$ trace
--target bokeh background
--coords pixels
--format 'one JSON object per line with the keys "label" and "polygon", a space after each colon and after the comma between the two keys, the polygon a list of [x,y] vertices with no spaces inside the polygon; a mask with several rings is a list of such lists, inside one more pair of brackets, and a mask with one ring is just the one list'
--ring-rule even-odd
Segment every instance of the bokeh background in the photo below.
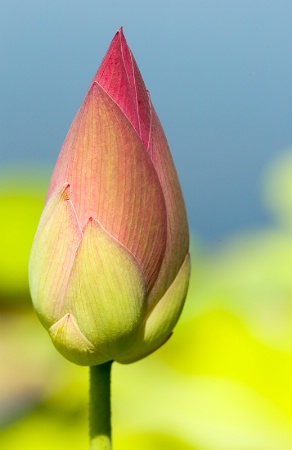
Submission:
{"label": "bokeh background", "polygon": [[174,335],[164,347],[144,360],[128,366],[113,365],[113,437],[115,450],[292,450],[292,130],[291,126],[292,32],[292,4],[290,0],[222,0],[74,1],[0,0],[0,133],[0,447],[5,450],[72,449],[87,448],[87,410],[88,370],[66,362],[55,350],[32,311],[27,284],[27,263],[31,244],[42,208],[48,181],[63,140],[93,76],[116,30],[122,25],[166,132],[184,191],[191,229],[193,270],[187,304]]}

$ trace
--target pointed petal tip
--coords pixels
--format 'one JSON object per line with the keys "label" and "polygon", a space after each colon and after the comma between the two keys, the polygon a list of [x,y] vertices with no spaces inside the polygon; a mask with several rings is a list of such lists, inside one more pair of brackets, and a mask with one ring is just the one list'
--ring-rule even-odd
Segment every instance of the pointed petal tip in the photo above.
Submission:
{"label": "pointed petal tip", "polygon": [[101,86],[100,85],[97,79],[97,77],[98,71],[95,75],[89,88],[88,91],[87,95],[93,94],[99,90]]}
{"label": "pointed petal tip", "polygon": [[48,330],[52,340],[55,346],[60,353],[69,360],[79,365],[91,365],[96,360],[96,350],[94,346],[81,331],[76,321],[71,313],[67,313]]}
{"label": "pointed petal tip", "polygon": [[70,192],[70,183],[66,182],[64,183],[58,187],[50,185],[45,202],[45,206],[49,201],[54,196],[60,200],[64,200],[66,201],[70,200],[71,197]]}
{"label": "pointed petal tip", "polygon": [[64,186],[63,196],[64,200],[69,200],[70,198],[70,183],[66,183]]}
{"label": "pointed petal tip", "polygon": [[91,216],[89,218],[82,228],[82,234],[84,235],[85,232],[88,227],[89,226],[93,224],[93,223],[97,221]]}
{"label": "pointed petal tip", "polygon": [[124,35],[123,26],[120,26],[120,27],[115,34],[115,35],[112,40],[112,41],[116,41],[114,40],[119,39],[121,41],[126,42],[125,36]]}
{"label": "pointed petal tip", "polygon": [[125,36],[124,31],[122,25],[118,31],[118,35],[120,39],[121,45],[123,45],[127,47],[130,52],[131,52],[126,39]]}
{"label": "pointed petal tip", "polygon": [[109,53],[114,50],[113,49],[117,50],[117,48],[120,48],[120,50],[122,46],[126,46],[128,49],[128,45],[124,35],[123,26],[120,26],[120,27],[115,34],[112,40],[108,50]]}

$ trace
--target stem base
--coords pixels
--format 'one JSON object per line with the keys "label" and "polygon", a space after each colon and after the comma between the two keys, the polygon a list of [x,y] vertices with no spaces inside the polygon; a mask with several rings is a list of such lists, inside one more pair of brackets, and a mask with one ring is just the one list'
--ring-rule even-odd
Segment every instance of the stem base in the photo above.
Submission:
{"label": "stem base", "polygon": [[99,365],[90,367],[90,391],[89,414],[90,440],[90,450],[112,450],[111,439],[111,417],[110,394],[110,378],[112,361]]}

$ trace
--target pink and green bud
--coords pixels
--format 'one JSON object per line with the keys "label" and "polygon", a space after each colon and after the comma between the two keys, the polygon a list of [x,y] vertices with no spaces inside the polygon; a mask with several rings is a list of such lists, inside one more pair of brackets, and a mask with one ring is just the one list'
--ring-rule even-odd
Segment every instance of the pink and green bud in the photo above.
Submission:
{"label": "pink and green bud", "polygon": [[63,145],[52,176],[44,209],[32,248],[29,267],[30,288],[34,306],[40,320],[49,333],[55,346],[66,358],[80,365],[96,365],[111,360],[126,363],[136,361],[157,349],[169,338],[182,310],[188,287],[190,264],[188,250],[188,227],[184,203],[176,172],[164,133],[132,54],[120,29],[116,34],[103,61],[73,122]]}

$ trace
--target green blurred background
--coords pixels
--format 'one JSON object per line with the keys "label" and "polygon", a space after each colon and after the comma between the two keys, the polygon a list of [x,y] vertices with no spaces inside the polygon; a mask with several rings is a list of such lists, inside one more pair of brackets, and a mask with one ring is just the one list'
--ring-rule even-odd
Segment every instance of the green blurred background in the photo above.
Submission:
{"label": "green blurred background", "polygon": [[[113,369],[113,438],[115,450],[147,449],[162,450],[292,450],[292,298],[292,150],[288,149],[266,169],[259,183],[263,204],[274,216],[273,225],[253,232],[238,233],[207,249],[192,236],[192,275],[189,294],[184,312],[172,338],[154,354],[139,362],[126,366],[115,363]],[[0,280],[0,448],[7,450],[67,449],[75,450],[87,447],[88,370],[65,361],[57,352],[32,311],[27,284],[27,265],[30,247],[42,208],[49,174],[42,168],[33,174],[28,171],[12,168],[1,175],[0,198],[1,219]]]}

